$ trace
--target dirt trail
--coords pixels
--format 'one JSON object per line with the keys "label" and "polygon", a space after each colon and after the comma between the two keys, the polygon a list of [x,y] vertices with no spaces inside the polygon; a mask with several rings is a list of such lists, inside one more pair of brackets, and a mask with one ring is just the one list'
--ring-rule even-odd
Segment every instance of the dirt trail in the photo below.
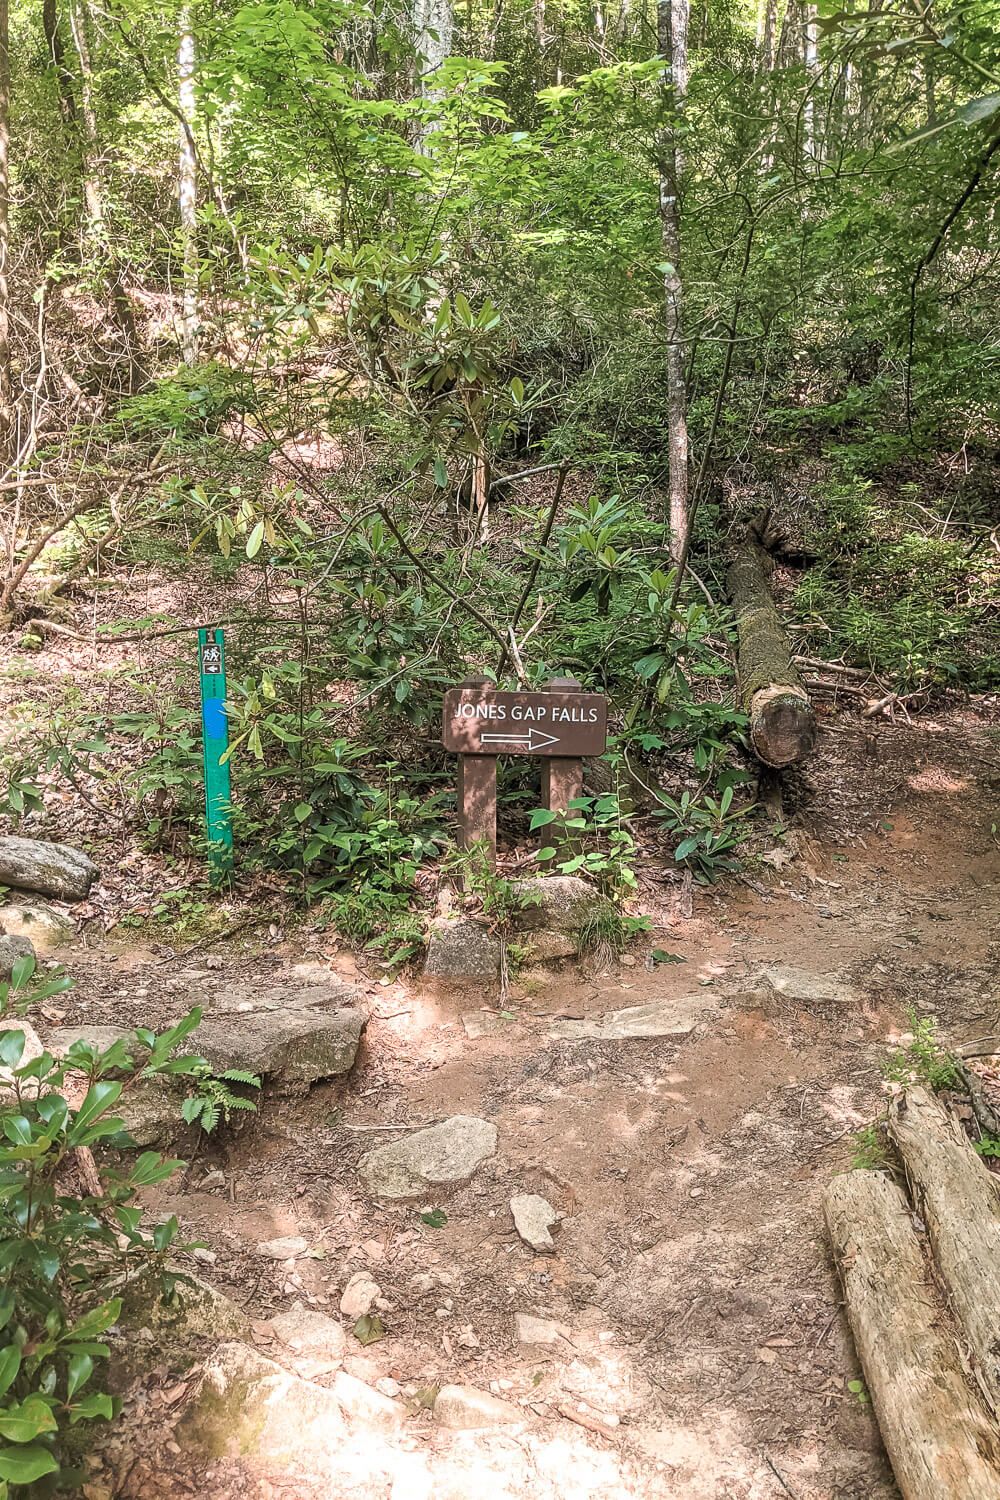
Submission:
{"label": "dirt trail", "polygon": [[[648,970],[639,959],[606,977],[537,976],[521,987],[501,1020],[479,994],[432,994],[416,982],[377,989],[377,1011],[346,1095],[322,1086],[298,1103],[268,1102],[259,1120],[217,1159],[194,1164],[182,1190],[153,1199],[215,1253],[207,1274],[251,1309],[261,1349],[271,1353],[267,1316],[303,1296],[333,1315],[349,1274],[368,1267],[387,1298],[387,1337],[349,1358],[351,1373],[410,1391],[459,1380],[524,1403],[534,1425],[521,1434],[450,1437],[419,1412],[392,1453],[374,1438],[369,1474],[336,1487],[230,1460],[200,1465],[169,1447],[173,1417],[155,1376],[136,1392],[103,1461],[119,1495],[364,1496],[668,1496],[675,1500],[887,1500],[896,1493],[871,1412],[846,1387],[858,1372],[823,1234],[818,1198],[827,1179],[850,1162],[854,1134],[881,1106],[879,1062],[910,1006],[940,1018],[946,1038],[957,1041],[995,1030],[1000,857],[991,831],[1000,797],[1000,733],[972,713],[919,726],[833,727],[795,793],[797,857],[719,892],[698,894],[692,919],[665,918],[655,941],[685,961]],[[377,1208],[360,1189],[355,1169],[360,1154],[393,1135],[373,1127],[429,1122],[454,1113],[481,1114],[499,1126],[499,1153],[465,1188],[415,1209],[443,1208],[448,1222],[435,1230],[411,1207]],[[684,1041],[553,1042],[552,1016],[590,1015],[696,989],[719,1000],[719,1012]],[[864,997],[854,1004],[759,1003],[748,977],[760,964],[779,962],[852,983]],[[563,1214],[554,1255],[536,1255],[517,1238],[507,1204],[513,1192],[540,1192]],[[132,985],[171,1007],[219,978],[193,960],[162,997],[164,970],[128,960]],[[91,1019],[123,1013],[96,952],[82,973],[75,1001]],[[286,1268],[256,1254],[258,1241],[301,1233],[317,1253]],[[526,1311],[564,1325],[551,1347],[518,1345],[513,1314]],[[605,1436],[564,1418],[579,1406],[611,1424]],[[286,965],[303,978],[331,968],[318,953]],[[198,1185],[216,1164],[226,1178],[207,1190]]]}

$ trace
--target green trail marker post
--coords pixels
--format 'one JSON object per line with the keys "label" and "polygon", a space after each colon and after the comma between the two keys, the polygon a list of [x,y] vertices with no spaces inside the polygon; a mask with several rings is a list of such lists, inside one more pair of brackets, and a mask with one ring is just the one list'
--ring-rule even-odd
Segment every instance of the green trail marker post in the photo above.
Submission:
{"label": "green trail marker post", "polygon": [[223,630],[216,629],[211,639],[206,629],[199,629],[199,658],[203,735],[203,750],[205,785],[206,829],[209,845],[209,865],[213,882],[219,882],[233,870],[233,837],[230,811],[231,783],[229,762],[223,759],[228,750],[228,725],[225,711],[226,683]]}

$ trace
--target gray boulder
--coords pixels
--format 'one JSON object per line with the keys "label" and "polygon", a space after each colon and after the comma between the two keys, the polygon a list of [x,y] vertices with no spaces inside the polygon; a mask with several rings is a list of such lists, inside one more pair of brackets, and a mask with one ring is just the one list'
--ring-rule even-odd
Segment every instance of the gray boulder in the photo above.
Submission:
{"label": "gray boulder", "polygon": [[84,900],[100,871],[87,855],[65,844],[14,836],[0,837],[0,884],[74,902]]}
{"label": "gray boulder", "polygon": [[0,909],[0,927],[10,935],[30,940],[36,953],[48,953],[73,940],[76,930],[73,921],[66,915],[43,903],[26,904],[7,902]]}
{"label": "gray boulder", "polygon": [[496,1154],[498,1134],[495,1125],[476,1117],[456,1116],[399,1140],[393,1141],[366,1154],[359,1164],[359,1172],[366,1189],[377,1199],[403,1199],[421,1196],[430,1188],[450,1187],[468,1181],[481,1163]]}
{"label": "gray boulder", "polygon": [[35,950],[30,940],[24,937],[9,932],[0,934],[0,981],[10,979],[14,965],[22,958],[27,957],[35,958]]}
{"label": "gray boulder", "polygon": [[[357,991],[346,991],[358,1004],[337,1010],[325,1009],[320,1005],[230,1009],[226,995],[180,1048],[182,1052],[204,1056],[219,1072],[234,1068],[273,1078],[291,1093],[324,1078],[339,1076],[351,1069],[369,1016]],[[133,1032],[117,1026],[86,1023],[59,1027],[49,1037],[49,1047],[56,1056],[63,1056],[75,1040],[82,1039],[102,1051]],[[337,991],[337,999],[343,1005],[344,993]]]}
{"label": "gray boulder", "polygon": [[113,1366],[122,1365],[122,1380],[126,1381],[149,1360],[176,1369],[183,1369],[203,1357],[206,1349],[219,1341],[250,1338],[251,1320],[238,1304],[210,1284],[175,1266],[174,1270],[185,1278],[177,1283],[175,1299],[164,1303],[157,1276],[141,1274],[122,1289],[123,1305],[120,1324],[129,1336],[117,1346]]}
{"label": "gray boulder", "polygon": [[466,916],[440,917],[432,924],[424,972],[428,977],[446,980],[480,979],[486,981],[496,981],[499,973],[500,953],[499,939],[482,923]]}
{"label": "gray boulder", "polygon": [[552,875],[512,881],[513,890],[523,903],[512,919],[512,925],[517,932],[529,932],[545,930],[576,935],[587,919],[604,910],[613,915],[615,911],[614,905],[585,880],[573,875]]}
{"label": "gray boulder", "polygon": [[201,1054],[219,1071],[235,1068],[271,1078],[285,1093],[304,1093],[314,1082],[346,1074],[353,1066],[368,1017],[366,1011],[359,1007],[332,1012],[316,1007],[283,1013],[275,1010],[252,1011],[230,1019],[206,1019],[190,1040],[189,1050]]}

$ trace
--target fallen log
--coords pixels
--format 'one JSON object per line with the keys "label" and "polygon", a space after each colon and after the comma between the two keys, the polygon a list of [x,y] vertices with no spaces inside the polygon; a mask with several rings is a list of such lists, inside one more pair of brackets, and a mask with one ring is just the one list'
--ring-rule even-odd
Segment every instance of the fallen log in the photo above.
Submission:
{"label": "fallen log", "polygon": [[854,1171],[834,1179],[824,1194],[824,1213],[844,1289],[848,1315],[882,1437],[904,1500],[995,1500],[1000,1493],[1000,1432],[977,1400],[962,1371],[950,1329],[930,1283],[905,1196],[886,1176],[876,1172]]}
{"label": "fallen log", "polygon": [[727,573],[727,589],[736,617],[739,640],[737,671],[743,707],[750,720],[750,740],[755,753],[765,764],[779,768],[803,759],[812,750],[816,733],[815,715],[801,677],[793,662],[789,644],[777,613],[770,584],[774,563],[762,546],[751,536],[742,544]]}
{"label": "fallen log", "polygon": [[972,1369],[995,1415],[1000,1413],[1000,1199],[996,1183],[958,1123],[925,1088],[912,1088],[895,1103],[888,1129],[904,1163],[913,1203],[927,1226],[942,1284],[965,1339]]}

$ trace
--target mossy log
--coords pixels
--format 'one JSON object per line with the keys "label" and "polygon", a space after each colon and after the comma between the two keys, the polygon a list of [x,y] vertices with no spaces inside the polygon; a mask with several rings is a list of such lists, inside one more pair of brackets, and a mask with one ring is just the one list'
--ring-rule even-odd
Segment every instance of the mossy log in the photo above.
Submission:
{"label": "mossy log", "polygon": [[953,1331],[935,1293],[904,1193],[880,1172],[854,1171],[834,1179],[824,1194],[825,1217],[844,1288],[848,1316],[883,1439],[904,1500],[995,1500],[1000,1493],[1000,1432],[974,1392],[961,1367]]}
{"label": "mossy log", "polygon": [[767,552],[751,537],[742,545],[727,573],[727,589],[735,612],[739,636],[738,675],[742,703],[750,721],[750,740],[756,756],[768,766],[780,768],[806,758],[814,745],[816,730],[815,714],[799,674],[792,663],[789,645],[778,615],[770,584],[773,563]]}
{"label": "mossy log", "polygon": [[973,1148],[961,1125],[924,1088],[912,1088],[895,1103],[888,1130],[903,1160],[914,1204],[927,1226],[940,1277],[961,1331],[966,1358],[994,1413],[1000,1412],[1000,1194],[997,1181]]}

